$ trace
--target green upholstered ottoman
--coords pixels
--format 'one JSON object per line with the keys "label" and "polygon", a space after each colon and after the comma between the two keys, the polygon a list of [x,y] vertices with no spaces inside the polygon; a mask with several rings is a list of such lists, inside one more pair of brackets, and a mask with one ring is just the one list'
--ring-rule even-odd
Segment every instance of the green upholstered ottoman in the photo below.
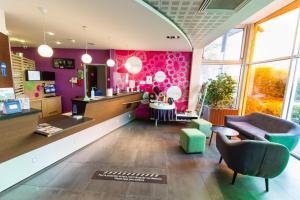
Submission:
{"label": "green upholstered ottoman", "polygon": [[193,128],[195,128],[199,130],[205,134],[207,138],[211,137],[212,131],[211,132],[212,125],[213,124],[203,119],[194,119],[196,120],[192,120],[190,127]]}
{"label": "green upholstered ottoman", "polygon": [[205,151],[205,149],[206,135],[202,132],[197,129],[190,128],[186,128],[181,130],[182,132],[180,136],[180,144],[186,153],[200,153]]}

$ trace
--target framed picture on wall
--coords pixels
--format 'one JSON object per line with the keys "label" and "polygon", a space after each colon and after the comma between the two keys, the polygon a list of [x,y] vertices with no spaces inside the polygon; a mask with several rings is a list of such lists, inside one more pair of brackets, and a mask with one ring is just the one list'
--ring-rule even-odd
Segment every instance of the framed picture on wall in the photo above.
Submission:
{"label": "framed picture on wall", "polygon": [[75,59],[63,58],[53,58],[53,66],[54,68],[63,69],[75,69]]}

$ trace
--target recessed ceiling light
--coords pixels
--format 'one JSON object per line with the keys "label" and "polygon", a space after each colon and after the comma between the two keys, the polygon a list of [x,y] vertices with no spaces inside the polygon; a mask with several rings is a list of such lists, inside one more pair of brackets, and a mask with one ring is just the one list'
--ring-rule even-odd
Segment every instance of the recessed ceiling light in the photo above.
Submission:
{"label": "recessed ceiling light", "polygon": [[53,36],[56,34],[52,32],[47,32],[48,35]]}
{"label": "recessed ceiling light", "polygon": [[63,44],[59,41],[54,42],[58,45]]}
{"label": "recessed ceiling light", "polygon": [[69,38],[67,40],[73,43],[77,42],[76,41],[75,39]]}

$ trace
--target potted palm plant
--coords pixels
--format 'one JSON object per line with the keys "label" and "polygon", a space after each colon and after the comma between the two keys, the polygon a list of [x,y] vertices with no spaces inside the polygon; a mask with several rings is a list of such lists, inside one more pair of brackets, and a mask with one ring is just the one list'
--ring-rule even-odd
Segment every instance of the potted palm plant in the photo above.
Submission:
{"label": "potted palm plant", "polygon": [[224,125],[224,116],[227,115],[238,115],[238,109],[234,107],[234,95],[236,91],[236,87],[237,83],[233,78],[225,73],[222,73],[215,78],[217,79],[210,79],[208,84],[207,92],[205,100],[205,104],[204,108],[203,117],[204,118],[212,123],[212,124],[217,125]]}

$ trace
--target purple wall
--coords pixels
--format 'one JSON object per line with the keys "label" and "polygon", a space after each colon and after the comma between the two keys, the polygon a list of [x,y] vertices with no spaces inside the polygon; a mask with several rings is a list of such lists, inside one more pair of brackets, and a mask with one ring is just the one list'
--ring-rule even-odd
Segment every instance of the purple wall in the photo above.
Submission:
{"label": "purple wall", "polygon": [[[71,111],[71,99],[77,96],[83,96],[84,92],[83,86],[79,86],[75,85],[72,87],[71,83],[69,83],[70,78],[76,76],[77,69],[82,69],[81,55],[86,51],[82,49],[54,49],[54,54],[52,58],[48,58],[44,58],[38,55],[36,48],[26,48],[28,49],[12,47],[12,51],[15,53],[18,52],[22,52],[24,55],[24,57],[34,60],[36,65],[36,69],[42,71],[52,71],[56,73],[56,81],[57,95],[62,96],[62,100],[63,112],[67,112]],[[53,58],[71,58],[75,59],[75,69],[72,70],[68,69],[57,69],[53,68],[52,59]],[[93,57],[93,63],[98,64],[104,64],[109,57],[109,50],[88,50],[88,53]]]}

